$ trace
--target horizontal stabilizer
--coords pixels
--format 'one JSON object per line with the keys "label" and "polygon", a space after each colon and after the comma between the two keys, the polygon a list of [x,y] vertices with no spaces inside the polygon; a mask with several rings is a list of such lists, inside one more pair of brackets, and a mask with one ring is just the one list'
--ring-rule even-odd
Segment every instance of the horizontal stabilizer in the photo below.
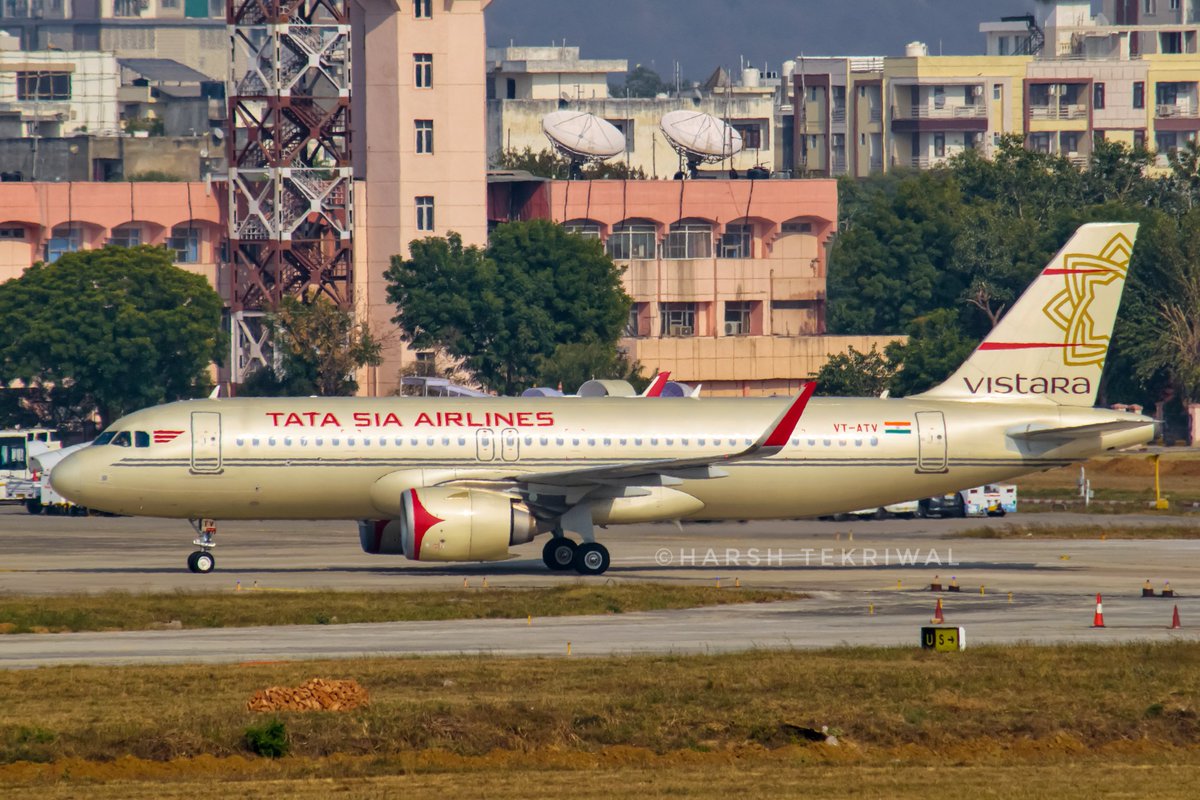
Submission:
{"label": "horizontal stabilizer", "polygon": [[1144,420],[1118,420],[1084,425],[1060,427],[1037,427],[1036,423],[1007,431],[1010,438],[1029,441],[1050,440],[1069,441],[1109,433],[1145,427],[1149,423]]}

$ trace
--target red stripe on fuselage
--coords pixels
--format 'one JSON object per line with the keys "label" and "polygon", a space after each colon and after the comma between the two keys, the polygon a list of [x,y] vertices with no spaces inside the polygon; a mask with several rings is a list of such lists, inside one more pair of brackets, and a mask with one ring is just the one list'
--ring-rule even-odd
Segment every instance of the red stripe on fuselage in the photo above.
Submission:
{"label": "red stripe on fuselage", "polygon": [[1088,345],[1073,343],[1050,342],[982,342],[977,349],[981,350],[1011,350],[1045,348],[1083,347]]}

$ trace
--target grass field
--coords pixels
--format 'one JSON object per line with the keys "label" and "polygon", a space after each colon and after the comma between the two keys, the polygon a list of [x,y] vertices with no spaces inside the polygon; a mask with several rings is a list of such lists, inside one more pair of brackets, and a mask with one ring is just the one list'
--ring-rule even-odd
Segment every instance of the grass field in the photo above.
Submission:
{"label": "grass field", "polygon": [[[753,652],[734,655],[592,659],[443,658],[292,663],[255,666],[67,667],[0,673],[5,712],[0,722],[0,795],[29,796],[135,796],[189,797],[208,780],[226,781],[223,792],[320,796],[342,786],[345,796],[497,795],[550,796],[580,784],[579,796],[701,796],[753,787],[756,795],[819,791],[821,795],[916,796],[937,786],[973,797],[1050,796],[1057,782],[1072,775],[1070,796],[1098,796],[1121,787],[1130,796],[1173,797],[1200,784],[1200,642],[1160,645],[979,648],[954,655],[899,649],[843,649],[820,652]],[[371,693],[371,705],[351,712],[284,713],[277,716],[286,726],[292,754],[277,761],[250,755],[243,731],[264,718],[246,710],[246,701],[258,688],[298,685],[315,676],[357,680]],[[840,737],[840,745],[804,744],[799,729],[825,726]]]}
{"label": "grass field", "polygon": [[[1091,510],[1104,512],[1104,503],[1111,502],[1129,506],[1122,511],[1133,509],[1144,510],[1154,499],[1154,464],[1149,457],[1127,454],[1121,456],[1092,459],[1083,465],[1098,505],[1094,505]],[[1163,495],[1169,498],[1174,510],[1188,509],[1193,502],[1200,502],[1200,460],[1194,452],[1163,455],[1160,461],[1160,484]],[[1057,500],[1082,507],[1078,486],[1080,464],[1022,476],[1015,480],[1021,498]]]}
{"label": "grass field", "polygon": [[801,599],[802,594],[779,590],[680,586],[648,583],[633,583],[600,587],[572,585],[524,589],[472,589],[452,591],[350,592],[341,591],[291,592],[170,593],[136,594],[116,592],[59,596],[0,596],[0,633],[59,632],[156,629],[161,627],[212,628],[299,624],[336,624],[399,621],[566,616],[690,608],[714,605]]}
{"label": "grass field", "polygon": [[1047,525],[1027,521],[998,526],[973,528],[943,535],[948,539],[964,538],[971,539],[1015,539],[1022,538],[1078,540],[1119,539],[1200,539],[1200,526],[1180,525],[1147,525],[1143,526],[1111,525],[1098,522],[1094,524],[1069,526],[1061,525]]}

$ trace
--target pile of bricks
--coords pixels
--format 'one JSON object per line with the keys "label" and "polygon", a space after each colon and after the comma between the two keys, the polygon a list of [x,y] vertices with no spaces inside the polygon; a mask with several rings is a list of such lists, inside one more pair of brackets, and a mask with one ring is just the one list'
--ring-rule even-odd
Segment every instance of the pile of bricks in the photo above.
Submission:
{"label": "pile of bricks", "polygon": [[314,678],[298,687],[271,687],[256,692],[247,703],[249,711],[262,712],[291,711],[345,711],[365,705],[369,702],[367,691],[355,680],[333,680]]}

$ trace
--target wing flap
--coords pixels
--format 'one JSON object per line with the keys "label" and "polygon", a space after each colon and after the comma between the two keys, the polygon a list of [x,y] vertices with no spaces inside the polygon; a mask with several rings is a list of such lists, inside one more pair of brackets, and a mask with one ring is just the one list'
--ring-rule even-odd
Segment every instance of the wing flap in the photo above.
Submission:
{"label": "wing flap", "polygon": [[1149,423],[1143,420],[1114,420],[1112,421],[1073,426],[1051,427],[1036,427],[1032,425],[1010,430],[1006,433],[1010,438],[1028,441],[1041,441],[1045,440],[1066,441],[1144,427]]}

